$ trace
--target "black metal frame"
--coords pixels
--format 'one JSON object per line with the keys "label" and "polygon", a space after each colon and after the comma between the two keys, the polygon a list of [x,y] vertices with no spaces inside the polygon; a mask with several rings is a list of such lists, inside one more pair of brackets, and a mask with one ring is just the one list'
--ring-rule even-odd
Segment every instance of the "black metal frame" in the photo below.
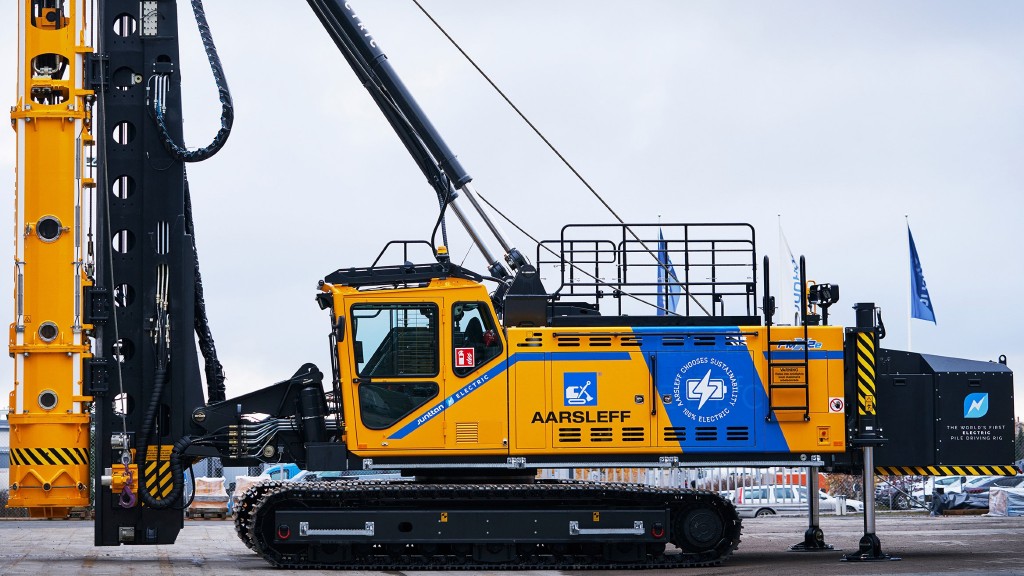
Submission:
{"label": "black metal frame", "polygon": [[[589,306],[598,307],[604,297],[616,300],[616,315],[624,315],[623,300],[644,300],[651,308],[650,298],[674,285],[681,287],[679,298],[682,310],[668,316],[754,319],[758,316],[756,278],[757,271],[755,233],[752,225],[741,223],[712,224],[706,223],[648,224],[574,224],[563,227],[560,240],[545,240],[538,246],[536,260],[543,276],[559,278],[559,287],[553,294],[554,299],[581,300]],[[678,283],[657,281],[657,269],[662,265],[659,259],[659,230],[664,232],[665,252],[676,270]],[[737,303],[739,309],[727,308],[726,303]]]}
{"label": "black metal frame", "polygon": [[[151,404],[155,410],[149,439],[141,444],[170,446],[186,434],[186,419],[178,416],[204,404],[194,334],[195,272],[192,237],[186,233],[184,164],[168,155],[147,109],[147,82],[118,86],[109,81],[114,72],[127,69],[145,79],[156,73],[169,76],[165,121],[171,137],[181,142],[182,130],[176,0],[158,0],[154,35],[139,19],[140,2],[136,0],[109,0],[99,3],[98,27],[101,73],[97,133],[99,156],[97,223],[97,293],[107,300],[112,317],[96,328],[96,364],[85,368],[92,375],[90,392],[95,398],[95,425],[96,545],[173,543],[184,522],[180,502],[163,510],[137,505],[126,509],[118,504],[119,496],[101,485],[101,476],[114,464],[121,464],[122,450],[114,448],[112,439],[127,430],[132,448],[138,447]],[[158,372],[157,352],[149,329],[156,314],[157,268],[162,265],[169,271],[170,358],[165,375]],[[113,194],[113,186],[124,175],[132,180],[131,194],[122,199]],[[112,137],[116,126],[126,126],[134,136],[128,143],[117,144]],[[124,391],[129,409],[124,418],[114,412],[116,396]],[[157,249],[158,224],[168,226],[166,244]],[[123,16],[130,25],[115,33],[114,21]],[[135,454],[134,460],[143,474],[145,454]],[[120,251],[115,249],[113,236],[121,231]],[[131,298],[115,297],[126,286]],[[134,239],[124,246],[125,237]]]}

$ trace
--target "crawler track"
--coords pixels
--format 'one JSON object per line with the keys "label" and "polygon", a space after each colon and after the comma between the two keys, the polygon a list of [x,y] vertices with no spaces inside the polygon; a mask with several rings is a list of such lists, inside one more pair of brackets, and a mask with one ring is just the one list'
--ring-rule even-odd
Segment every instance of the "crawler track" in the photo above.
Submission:
{"label": "crawler track", "polygon": [[[372,482],[264,483],[249,489],[237,507],[236,530],[245,544],[275,566],[289,568],[398,570],[445,569],[646,569],[717,565],[738,546],[742,525],[731,503],[712,493],[638,485],[562,481],[530,484],[432,484]],[[494,519],[495,524],[522,524],[529,518],[555,514],[597,520],[600,510],[607,518],[634,512],[668,519],[664,524],[647,522],[643,533],[628,536],[578,535],[546,539],[484,537],[492,532],[479,531],[479,543],[471,533],[452,538],[423,539],[424,529],[411,529],[417,518],[441,516],[465,514]],[[296,519],[312,519],[316,525],[327,525],[343,514],[377,522],[377,533],[297,538],[297,528],[281,528]],[[387,528],[392,518],[412,519],[403,530],[409,537],[389,535]],[[608,526],[610,522],[586,526]]]}

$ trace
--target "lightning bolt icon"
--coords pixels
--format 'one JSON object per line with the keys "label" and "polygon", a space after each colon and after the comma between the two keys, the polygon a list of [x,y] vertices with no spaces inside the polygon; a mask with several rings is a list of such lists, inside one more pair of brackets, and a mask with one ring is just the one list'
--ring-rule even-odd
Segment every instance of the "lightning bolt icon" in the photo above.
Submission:
{"label": "lightning bolt icon", "polygon": [[713,383],[710,379],[711,374],[711,370],[710,368],[700,381],[699,383],[694,386],[693,391],[700,395],[700,401],[698,406],[698,410],[701,409],[707,400],[721,393],[718,382]]}
{"label": "lightning bolt icon", "polygon": [[977,410],[980,413],[986,399],[987,398],[982,398],[971,402],[970,409],[969,407],[968,414],[973,413]]}

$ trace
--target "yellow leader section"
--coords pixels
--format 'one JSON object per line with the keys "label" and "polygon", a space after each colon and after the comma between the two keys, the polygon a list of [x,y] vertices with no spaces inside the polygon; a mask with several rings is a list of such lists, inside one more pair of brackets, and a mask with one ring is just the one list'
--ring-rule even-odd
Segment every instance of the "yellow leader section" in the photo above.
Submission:
{"label": "yellow leader section", "polygon": [[91,171],[91,115],[87,101],[93,93],[82,88],[83,54],[92,51],[85,43],[85,15],[77,12],[85,5],[75,2],[59,3],[60,8],[42,8],[40,3],[24,0],[19,3],[18,100],[10,115],[17,137],[15,256],[15,320],[10,327],[9,350],[15,361],[14,387],[10,395],[11,490],[10,506],[28,507],[32,516],[57,517],[65,515],[70,508],[89,505],[89,417],[82,405],[92,399],[81,395],[82,361],[90,354],[82,318],[82,291],[88,280],[82,251],[83,195],[95,186]]}
{"label": "yellow leader section", "polygon": [[621,457],[677,456],[684,461],[686,454],[781,455],[846,451],[843,349],[843,329],[834,327],[780,327],[695,327],[681,326],[500,328],[484,286],[462,279],[434,280],[420,287],[366,290],[326,284],[322,289],[332,293],[336,324],[345,327],[337,348],[349,450],[362,457],[498,456],[552,459],[594,455]]}

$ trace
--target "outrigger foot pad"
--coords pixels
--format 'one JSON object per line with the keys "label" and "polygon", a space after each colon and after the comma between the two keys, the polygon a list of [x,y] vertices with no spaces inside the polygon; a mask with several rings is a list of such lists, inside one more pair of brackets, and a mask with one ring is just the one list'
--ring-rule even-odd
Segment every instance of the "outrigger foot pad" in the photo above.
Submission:
{"label": "outrigger foot pad", "polygon": [[812,552],[835,551],[842,551],[835,549],[832,545],[824,543],[824,534],[820,527],[810,527],[805,532],[805,537],[804,541],[790,547],[788,551],[801,552]]}
{"label": "outrigger foot pad", "polygon": [[876,534],[865,534],[861,539],[859,543],[859,551],[844,555],[840,560],[846,562],[863,562],[886,561],[898,561],[902,558],[886,554],[881,551],[881,544]]}

